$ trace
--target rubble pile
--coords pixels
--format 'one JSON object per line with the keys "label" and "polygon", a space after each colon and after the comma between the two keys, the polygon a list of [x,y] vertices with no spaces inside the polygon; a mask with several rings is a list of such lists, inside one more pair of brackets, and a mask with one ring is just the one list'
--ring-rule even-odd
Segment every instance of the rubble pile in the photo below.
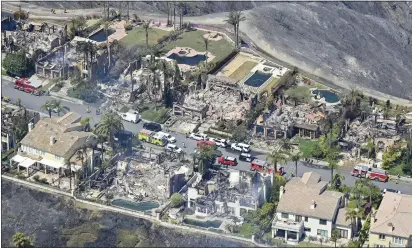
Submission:
{"label": "rubble pile", "polygon": [[14,44],[26,48],[28,53],[33,55],[36,50],[41,50],[47,53],[51,51],[55,47],[59,45],[59,41],[60,35],[56,34],[50,34],[38,32],[13,31],[12,31],[6,31],[6,36],[10,42],[12,40]]}
{"label": "rubble pile", "polygon": [[248,101],[244,100],[242,101],[240,92],[238,90],[234,90],[220,87],[211,87],[209,89],[192,94],[185,98],[183,106],[187,108],[196,109],[202,109],[208,106],[208,110],[205,115],[210,119],[215,120],[221,119],[230,120],[242,120],[245,118],[246,112],[250,109],[250,105]]}
{"label": "rubble pile", "polygon": [[168,197],[169,175],[165,173],[165,171],[160,165],[154,164],[132,161],[128,164],[128,168],[125,173],[121,178],[117,178],[117,182],[115,187],[113,189],[116,195],[122,197],[127,197],[137,201],[158,200],[156,201],[162,202],[166,201]]}
{"label": "rubble pile", "polygon": [[325,118],[325,115],[320,111],[316,109],[312,109],[310,105],[305,104],[303,105],[293,106],[287,105],[283,105],[275,110],[272,114],[265,118],[264,117],[264,121],[266,121],[266,125],[271,126],[277,127],[281,130],[287,130],[291,125],[296,124],[312,124],[316,125],[320,121]]}

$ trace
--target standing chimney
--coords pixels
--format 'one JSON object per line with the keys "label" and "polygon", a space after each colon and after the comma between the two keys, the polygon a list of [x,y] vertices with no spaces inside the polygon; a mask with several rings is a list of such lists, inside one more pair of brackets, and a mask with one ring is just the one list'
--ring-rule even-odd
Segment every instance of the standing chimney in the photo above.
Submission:
{"label": "standing chimney", "polygon": [[30,122],[28,125],[28,132],[31,132],[33,128],[34,125],[33,122]]}
{"label": "standing chimney", "polygon": [[279,200],[280,200],[284,193],[284,186],[280,186],[279,195]]}

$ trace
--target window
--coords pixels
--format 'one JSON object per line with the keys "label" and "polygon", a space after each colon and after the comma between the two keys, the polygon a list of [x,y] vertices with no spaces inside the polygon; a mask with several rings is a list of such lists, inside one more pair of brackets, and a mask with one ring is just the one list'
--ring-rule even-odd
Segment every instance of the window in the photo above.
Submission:
{"label": "window", "polygon": [[379,239],[381,240],[385,240],[385,235],[383,234],[379,234]]}
{"label": "window", "polygon": [[305,227],[304,230],[306,232],[311,232],[311,228],[309,228]]}
{"label": "window", "polygon": [[382,245],[375,245],[376,248],[384,248],[386,246]]}
{"label": "window", "polygon": [[317,235],[320,236],[324,237],[328,237],[328,231],[326,230],[318,229],[317,231]]}
{"label": "window", "polygon": [[287,213],[282,213],[281,216],[282,218],[287,219],[289,218],[289,214]]}
{"label": "window", "polygon": [[302,216],[298,215],[295,216],[295,221],[298,222],[302,221]]}
{"label": "window", "polygon": [[398,237],[393,237],[393,243],[402,245],[403,243],[403,239]]}
{"label": "window", "polygon": [[305,217],[305,222],[308,222],[308,217]]}
{"label": "window", "polygon": [[326,225],[327,224],[327,220],[321,219],[319,221],[320,226],[321,225]]}
{"label": "window", "polygon": [[339,236],[340,238],[344,238],[347,239],[348,237],[348,230],[342,229],[337,229],[339,232]]}
{"label": "window", "polygon": [[60,156],[56,155],[55,156],[55,160],[60,160],[62,158]]}

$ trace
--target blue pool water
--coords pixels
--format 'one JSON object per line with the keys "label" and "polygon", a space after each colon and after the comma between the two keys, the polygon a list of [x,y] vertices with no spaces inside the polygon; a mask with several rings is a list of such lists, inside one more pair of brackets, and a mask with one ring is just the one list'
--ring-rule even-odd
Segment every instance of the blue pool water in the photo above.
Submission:
{"label": "blue pool water", "polygon": [[218,220],[210,221],[200,221],[192,219],[185,218],[183,221],[183,223],[190,225],[199,226],[199,227],[208,228],[219,228],[222,223],[223,222]]}
{"label": "blue pool water", "polygon": [[126,200],[120,199],[115,199],[117,200],[113,200],[112,203],[113,205],[117,206],[134,210],[138,211],[145,212],[149,211],[160,206],[157,202],[134,202]]}
{"label": "blue pool water", "polygon": [[329,103],[335,103],[339,101],[339,97],[335,92],[328,90],[314,90],[313,89],[312,94],[316,95],[318,94],[322,97],[324,97],[326,102]]}
{"label": "blue pool water", "polygon": [[192,57],[180,56],[175,53],[173,53],[167,57],[170,59],[171,59],[175,60],[178,64],[184,64],[192,66],[198,65],[201,62],[206,60],[206,56],[204,55],[196,55]]}
{"label": "blue pool water", "polygon": [[248,78],[245,82],[246,85],[255,87],[259,87],[271,77],[271,74],[261,73],[263,72],[256,71],[252,76]]}
{"label": "blue pool water", "polygon": [[[106,41],[107,37],[106,35],[106,31],[103,29],[101,29],[101,30],[97,32],[88,38],[97,42],[101,42]],[[107,35],[109,36],[114,33],[114,30],[108,29],[107,31]]]}

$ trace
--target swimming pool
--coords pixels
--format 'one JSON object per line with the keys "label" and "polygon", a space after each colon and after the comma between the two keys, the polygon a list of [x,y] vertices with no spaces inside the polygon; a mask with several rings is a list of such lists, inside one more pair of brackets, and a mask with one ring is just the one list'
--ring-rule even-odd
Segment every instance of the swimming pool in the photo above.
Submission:
{"label": "swimming pool", "polygon": [[143,212],[147,212],[153,210],[151,209],[157,208],[160,206],[159,203],[155,202],[147,201],[149,202],[134,202],[126,200],[120,199],[116,199],[112,201],[113,206],[114,205],[117,206],[134,210]]}
{"label": "swimming pool", "polygon": [[246,85],[254,87],[259,87],[267,81],[272,75],[270,74],[265,73],[257,71],[243,83]]}
{"label": "swimming pool", "polygon": [[199,227],[208,228],[214,228],[218,229],[222,223],[223,222],[218,220],[210,221],[203,221],[186,218],[183,221],[183,223],[190,225],[199,226]]}
{"label": "swimming pool", "polygon": [[167,57],[170,59],[171,59],[175,60],[178,64],[185,64],[190,66],[194,66],[199,64],[200,62],[205,61],[206,61],[206,56],[204,55],[198,55],[200,54],[191,57],[181,56],[175,53],[173,53]]}
{"label": "swimming pool", "polygon": [[339,97],[336,93],[331,90],[326,90],[316,89],[312,91],[312,94],[316,96],[317,95],[319,94],[321,98],[324,98],[327,103],[336,103],[340,101]]}
{"label": "swimming pool", "polygon": [[[90,36],[89,35],[89,39],[93,40],[97,42],[101,42],[106,41],[107,36],[106,35],[106,31],[103,29],[100,30],[94,34]],[[107,35],[109,36],[115,32],[114,30],[108,29],[107,31]]]}

